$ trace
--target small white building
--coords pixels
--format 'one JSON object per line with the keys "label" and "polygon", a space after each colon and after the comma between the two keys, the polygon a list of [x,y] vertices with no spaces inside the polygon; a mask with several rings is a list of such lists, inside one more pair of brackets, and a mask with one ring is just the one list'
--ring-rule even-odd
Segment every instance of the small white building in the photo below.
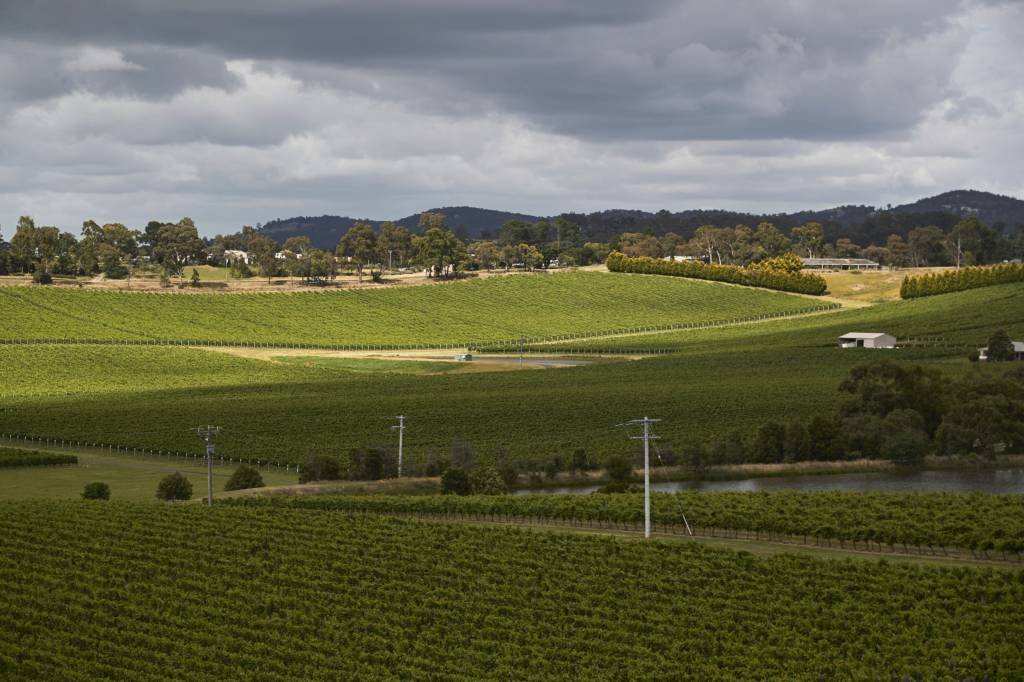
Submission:
{"label": "small white building", "polygon": [[661,258],[665,261],[676,262],[683,262],[696,261],[700,259],[694,256],[682,255],[673,255]]}
{"label": "small white building", "polygon": [[[1012,343],[1014,354],[1014,360],[1024,360],[1024,342],[1018,341],[1013,341]],[[979,349],[979,360],[984,361],[988,361],[988,347]]]}
{"label": "small white building", "polygon": [[839,337],[838,344],[840,348],[895,348],[897,340],[896,337],[886,333],[866,332],[850,332]]}
{"label": "small white building", "polygon": [[224,252],[224,261],[228,263],[237,262],[242,262],[248,265],[249,263],[249,256],[247,252],[241,250],[227,249]]}

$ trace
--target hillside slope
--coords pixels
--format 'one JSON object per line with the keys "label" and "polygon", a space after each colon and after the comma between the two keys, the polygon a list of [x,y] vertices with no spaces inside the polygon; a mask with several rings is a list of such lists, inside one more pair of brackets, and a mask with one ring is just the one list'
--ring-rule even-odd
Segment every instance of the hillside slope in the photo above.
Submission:
{"label": "hillside slope", "polygon": [[[649,341],[662,347],[674,336],[677,354],[648,359],[552,370],[426,376],[354,373],[328,367],[281,364],[191,349],[36,345],[4,347],[0,356],[0,373],[5,379],[0,431],[153,448],[195,452],[201,446],[192,429],[199,423],[224,425],[218,449],[228,455],[298,462],[311,452],[344,453],[367,444],[394,442],[382,415],[407,414],[406,455],[411,466],[447,451],[454,442],[468,443],[482,460],[503,456],[536,461],[584,448],[596,461],[631,447],[617,424],[647,414],[661,419],[659,447],[679,449],[687,443],[734,431],[749,433],[765,422],[829,413],[842,397],[836,388],[852,367],[877,358],[934,365],[953,375],[979,368],[966,361],[966,349],[982,343],[995,328],[1024,335],[1024,285],[1008,285],[792,320],[700,331],[651,335]],[[902,337],[944,333],[958,345],[882,351],[835,348],[836,335],[848,331],[871,331],[896,330]],[[645,337],[630,337],[629,346],[643,346]]]}
{"label": "hillside slope", "polygon": [[23,287],[0,287],[0,339],[71,339],[102,340],[139,339],[225,341],[237,343],[463,345],[472,342],[603,331],[630,327],[718,321],[774,313],[797,312],[825,304],[802,297],[687,279],[615,275],[591,272],[563,272],[497,277],[424,286],[297,293],[170,295]]}

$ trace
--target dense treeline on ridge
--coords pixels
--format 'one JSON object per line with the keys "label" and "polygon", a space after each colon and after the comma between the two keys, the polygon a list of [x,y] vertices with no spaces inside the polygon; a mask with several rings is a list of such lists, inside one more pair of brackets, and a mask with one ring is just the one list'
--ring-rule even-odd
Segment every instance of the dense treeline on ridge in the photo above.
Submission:
{"label": "dense treeline on ridge", "polygon": [[[778,226],[766,218],[748,224],[727,213],[706,212],[699,226],[674,231],[662,212],[648,215],[647,225],[633,212],[609,212],[603,218],[566,214],[550,219],[523,220],[524,216],[513,217],[495,231],[473,237],[463,226],[452,227],[446,214],[426,211],[414,221],[391,222],[347,221],[345,233],[335,233],[330,244],[293,231],[262,231],[246,225],[238,233],[202,238],[195,223],[187,216],[176,222],[153,220],[139,231],[118,223],[83,222],[80,238],[51,226],[36,226],[31,216],[22,216],[9,243],[0,236],[0,274],[31,273],[38,284],[50,283],[54,275],[73,277],[98,275],[113,279],[160,275],[166,287],[174,276],[183,288],[188,267],[200,265],[230,266],[234,278],[291,276],[306,285],[330,285],[341,271],[383,282],[385,273],[420,270],[435,278],[458,277],[469,271],[498,269],[541,269],[602,263],[613,250],[628,256],[661,259],[693,259],[711,265],[751,266],[789,253],[802,257],[867,258],[889,267],[991,264],[1024,256],[1024,225],[984,224],[976,215],[922,214],[904,226],[910,215],[896,214],[901,228],[884,221],[878,229],[897,230],[879,238],[870,230],[867,243],[855,233],[835,233],[808,212],[801,223],[787,221]],[[188,280],[198,287],[200,274],[196,270]]]}

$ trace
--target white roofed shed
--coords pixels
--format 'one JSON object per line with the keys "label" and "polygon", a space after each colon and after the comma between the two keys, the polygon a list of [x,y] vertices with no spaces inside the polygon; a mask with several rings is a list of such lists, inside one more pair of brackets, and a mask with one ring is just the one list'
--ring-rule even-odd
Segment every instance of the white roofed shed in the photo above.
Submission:
{"label": "white roofed shed", "polygon": [[889,334],[877,332],[849,332],[839,337],[838,344],[840,348],[895,348],[897,340],[896,337]]}

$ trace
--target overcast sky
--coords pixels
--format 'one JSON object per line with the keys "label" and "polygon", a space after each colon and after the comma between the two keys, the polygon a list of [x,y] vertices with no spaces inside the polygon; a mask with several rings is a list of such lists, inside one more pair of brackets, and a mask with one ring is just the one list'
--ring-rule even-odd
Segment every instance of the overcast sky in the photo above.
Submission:
{"label": "overcast sky", "polygon": [[0,0],[0,227],[8,239],[20,214],[76,232],[85,218],[142,226],[147,220],[192,217],[207,236],[284,216],[334,214],[387,219],[442,205],[470,205],[540,214],[622,207],[654,210],[722,207],[761,212],[826,207],[845,203],[898,204],[958,187],[1024,195],[1024,2],[965,0],[630,0],[199,0]]}

